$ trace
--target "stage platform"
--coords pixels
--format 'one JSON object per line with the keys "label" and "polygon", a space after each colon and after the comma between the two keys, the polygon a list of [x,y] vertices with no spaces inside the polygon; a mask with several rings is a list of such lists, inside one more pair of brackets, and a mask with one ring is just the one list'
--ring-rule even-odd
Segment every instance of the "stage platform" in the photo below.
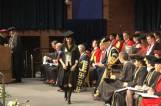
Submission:
{"label": "stage platform", "polygon": [[[25,100],[29,100],[29,102],[30,106],[69,106],[64,100],[64,96],[63,92],[58,92],[58,87],[52,87],[48,85],[43,83],[44,82],[40,80],[42,79],[35,78],[37,79],[23,79],[23,81],[22,83],[18,83],[8,84],[6,86],[6,91],[13,97],[7,98],[7,100],[16,99],[21,102],[21,103],[27,101]],[[73,93],[72,98],[72,102],[71,106],[102,106],[105,104],[101,101],[94,101],[92,98],[92,91],[91,89],[87,89],[86,93],[85,91],[79,94],[75,93]]]}

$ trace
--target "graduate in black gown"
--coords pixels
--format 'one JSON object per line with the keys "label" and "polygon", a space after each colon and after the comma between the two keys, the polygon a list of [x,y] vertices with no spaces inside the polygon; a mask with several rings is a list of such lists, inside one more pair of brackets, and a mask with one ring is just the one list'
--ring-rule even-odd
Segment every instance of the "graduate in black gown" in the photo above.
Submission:
{"label": "graduate in black gown", "polygon": [[69,31],[68,33],[67,31],[64,41],[63,49],[64,55],[59,60],[62,66],[62,70],[58,70],[63,72],[61,72],[61,75],[59,75],[59,79],[58,83],[60,87],[64,90],[64,97],[68,104],[71,104],[71,95],[74,89],[76,88],[77,78],[78,72],[79,74],[78,68],[79,54],[80,56],[79,51],[77,45],[75,44],[72,36],[73,34],[73,32]]}
{"label": "graduate in black gown", "polygon": [[[153,56],[153,55],[149,55],[144,57],[146,58],[144,59],[147,65],[147,68],[148,74],[147,74],[145,79],[143,83],[143,86],[141,86],[141,89],[145,90],[143,91],[145,92],[152,88],[154,89],[158,80],[160,73],[156,71],[154,65],[155,65],[156,57]],[[140,105],[140,100],[142,99],[138,96],[140,95],[135,94],[134,97],[136,106],[137,104]]]}
{"label": "graduate in black gown", "polygon": [[119,54],[119,59],[120,61],[123,65],[123,67],[121,71],[120,76],[119,78],[113,79],[106,78],[98,88],[98,92],[100,97],[104,100],[106,104],[110,104],[111,102],[112,97],[115,90],[122,88],[125,86],[127,86],[128,82],[131,82],[133,78],[133,73],[135,69],[135,65],[130,61],[129,60],[129,55],[126,53],[122,52],[120,53]]}
{"label": "graduate in black gown", "polygon": [[[146,66],[146,67],[142,64],[144,63],[142,57],[140,57],[136,55],[137,56],[133,56],[133,60],[135,57],[135,63],[136,67],[137,67],[135,72],[134,75],[133,80],[130,84],[129,82],[129,86],[135,87],[137,89],[141,89],[146,91],[150,87],[154,87],[157,80],[156,79],[158,78],[159,74],[158,72],[154,71],[154,65],[155,57],[153,56],[146,56],[144,60],[145,60]],[[115,93],[115,95],[113,97],[113,102],[112,106],[122,106],[126,104],[126,106],[131,106],[136,105],[138,104],[138,100],[139,96],[133,92],[135,92],[136,91],[126,90],[128,91],[123,91]],[[125,104],[124,97],[126,100],[126,102]],[[126,94],[126,98],[125,97]]]}
{"label": "graduate in black gown", "polygon": [[[147,74],[147,69],[145,65],[144,58],[141,56],[137,55],[133,55],[131,56],[132,62],[133,60],[136,67],[135,72],[133,74],[133,80],[130,82],[128,82],[128,86],[131,87],[135,87],[136,89],[141,86],[142,86],[145,78]],[[113,96],[113,102],[112,102],[113,104],[111,105],[116,106],[121,106],[125,105],[125,96],[126,98],[126,103],[127,105],[131,103],[132,104],[133,104],[132,97],[134,93],[133,91],[129,90],[126,91],[125,89],[125,91],[115,92]]]}

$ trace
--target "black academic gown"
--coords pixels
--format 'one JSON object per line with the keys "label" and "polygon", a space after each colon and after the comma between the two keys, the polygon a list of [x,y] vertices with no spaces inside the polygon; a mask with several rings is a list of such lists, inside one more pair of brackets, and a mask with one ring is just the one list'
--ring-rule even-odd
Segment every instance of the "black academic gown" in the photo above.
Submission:
{"label": "black academic gown", "polygon": [[17,82],[21,82],[21,80],[23,72],[23,51],[21,41],[19,36],[15,36],[14,40],[15,40],[13,44],[14,46],[12,49],[12,66],[13,74],[13,78],[15,78]]}
{"label": "black academic gown", "polygon": [[155,69],[153,67],[148,73],[143,83],[144,84],[147,86],[154,88],[157,82],[157,80],[159,77],[160,73],[155,71]]}
{"label": "black academic gown", "polygon": [[[147,69],[144,65],[143,67],[137,68],[134,73],[133,76],[133,81],[132,81],[128,83],[128,86],[134,87],[136,85],[142,86],[145,78],[148,72],[147,73]],[[116,106],[116,102],[117,104],[117,106],[122,106],[127,105],[125,103],[125,99],[126,91],[122,91],[122,92],[115,93],[113,96],[112,102],[112,106]]]}
{"label": "black academic gown", "polygon": [[[58,67],[58,71],[57,84],[60,88],[63,88],[63,84],[64,76],[64,70],[62,65],[59,60],[58,65],[59,63]],[[63,51],[59,54],[59,57],[57,57],[63,59],[64,62],[64,55],[65,55]]]}
{"label": "black academic gown", "polygon": [[66,53],[69,52],[71,53],[71,65],[68,64],[67,69],[65,70],[61,67],[59,71],[62,71],[59,76],[59,86],[63,88],[62,89],[65,87],[69,87],[69,85],[71,86],[73,90],[76,88],[77,78],[79,71],[77,66],[76,68],[73,72],[71,69],[71,68],[75,63],[76,59],[78,62],[79,58],[79,54],[80,56],[77,45],[73,45],[70,49],[65,46],[63,48],[64,55],[63,58],[64,64],[66,60],[65,59]]}
{"label": "black academic gown", "polygon": [[105,79],[103,82],[98,88],[100,94],[102,99],[106,102],[110,102],[112,98],[113,93],[114,91],[123,87],[123,82],[131,82],[133,79],[133,73],[135,69],[135,65],[131,62],[130,61],[128,62],[127,63],[123,65],[123,70],[122,68],[121,74],[119,78],[115,80]]}
{"label": "black academic gown", "polygon": [[136,69],[135,73],[133,75],[133,81],[128,83],[128,86],[134,87],[136,85],[142,86],[148,72],[147,73],[147,68],[144,66],[141,67]]}

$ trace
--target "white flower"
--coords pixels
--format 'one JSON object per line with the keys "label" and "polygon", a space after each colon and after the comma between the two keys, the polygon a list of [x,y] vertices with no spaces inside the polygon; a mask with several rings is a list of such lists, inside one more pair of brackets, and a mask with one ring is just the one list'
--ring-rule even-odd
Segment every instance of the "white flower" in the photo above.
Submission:
{"label": "white flower", "polygon": [[14,101],[9,101],[7,105],[8,106],[19,106],[19,103],[16,101],[18,100]]}

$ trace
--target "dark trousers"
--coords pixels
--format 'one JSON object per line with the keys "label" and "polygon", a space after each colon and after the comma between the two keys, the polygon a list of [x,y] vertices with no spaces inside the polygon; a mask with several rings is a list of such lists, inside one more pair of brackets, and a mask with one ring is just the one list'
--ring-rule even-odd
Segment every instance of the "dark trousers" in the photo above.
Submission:
{"label": "dark trousers", "polygon": [[[71,98],[72,92],[74,88],[74,82],[73,75],[74,77],[73,72],[70,71],[71,67],[72,66],[68,66],[66,71],[65,69],[64,72],[64,78],[63,82],[64,88],[63,86],[64,90],[64,97],[67,102],[68,100],[69,105],[71,102]],[[69,86],[70,83],[71,86]]]}
{"label": "dark trousers", "polygon": [[23,60],[21,56],[19,55],[14,53],[13,55],[12,53],[12,70],[13,78],[15,78],[17,82],[21,82],[22,75],[23,71]]}
{"label": "dark trousers", "polygon": [[105,71],[105,67],[97,67],[97,70],[96,68],[98,78],[97,82],[96,87],[98,87],[103,75],[104,71]]}
{"label": "dark trousers", "polygon": [[46,79],[48,80],[52,80],[56,81],[57,79],[58,67],[56,66],[51,66],[47,64],[47,65],[44,66],[44,69],[46,73]]}
{"label": "dark trousers", "polygon": [[91,84],[93,84],[93,81],[97,81],[98,79],[98,75],[96,69],[97,68],[89,68],[89,79]]}
{"label": "dark trousers", "polygon": [[68,103],[71,103],[71,100],[72,90],[73,92],[72,87],[65,87],[64,90],[64,97],[67,102],[68,100]]}

